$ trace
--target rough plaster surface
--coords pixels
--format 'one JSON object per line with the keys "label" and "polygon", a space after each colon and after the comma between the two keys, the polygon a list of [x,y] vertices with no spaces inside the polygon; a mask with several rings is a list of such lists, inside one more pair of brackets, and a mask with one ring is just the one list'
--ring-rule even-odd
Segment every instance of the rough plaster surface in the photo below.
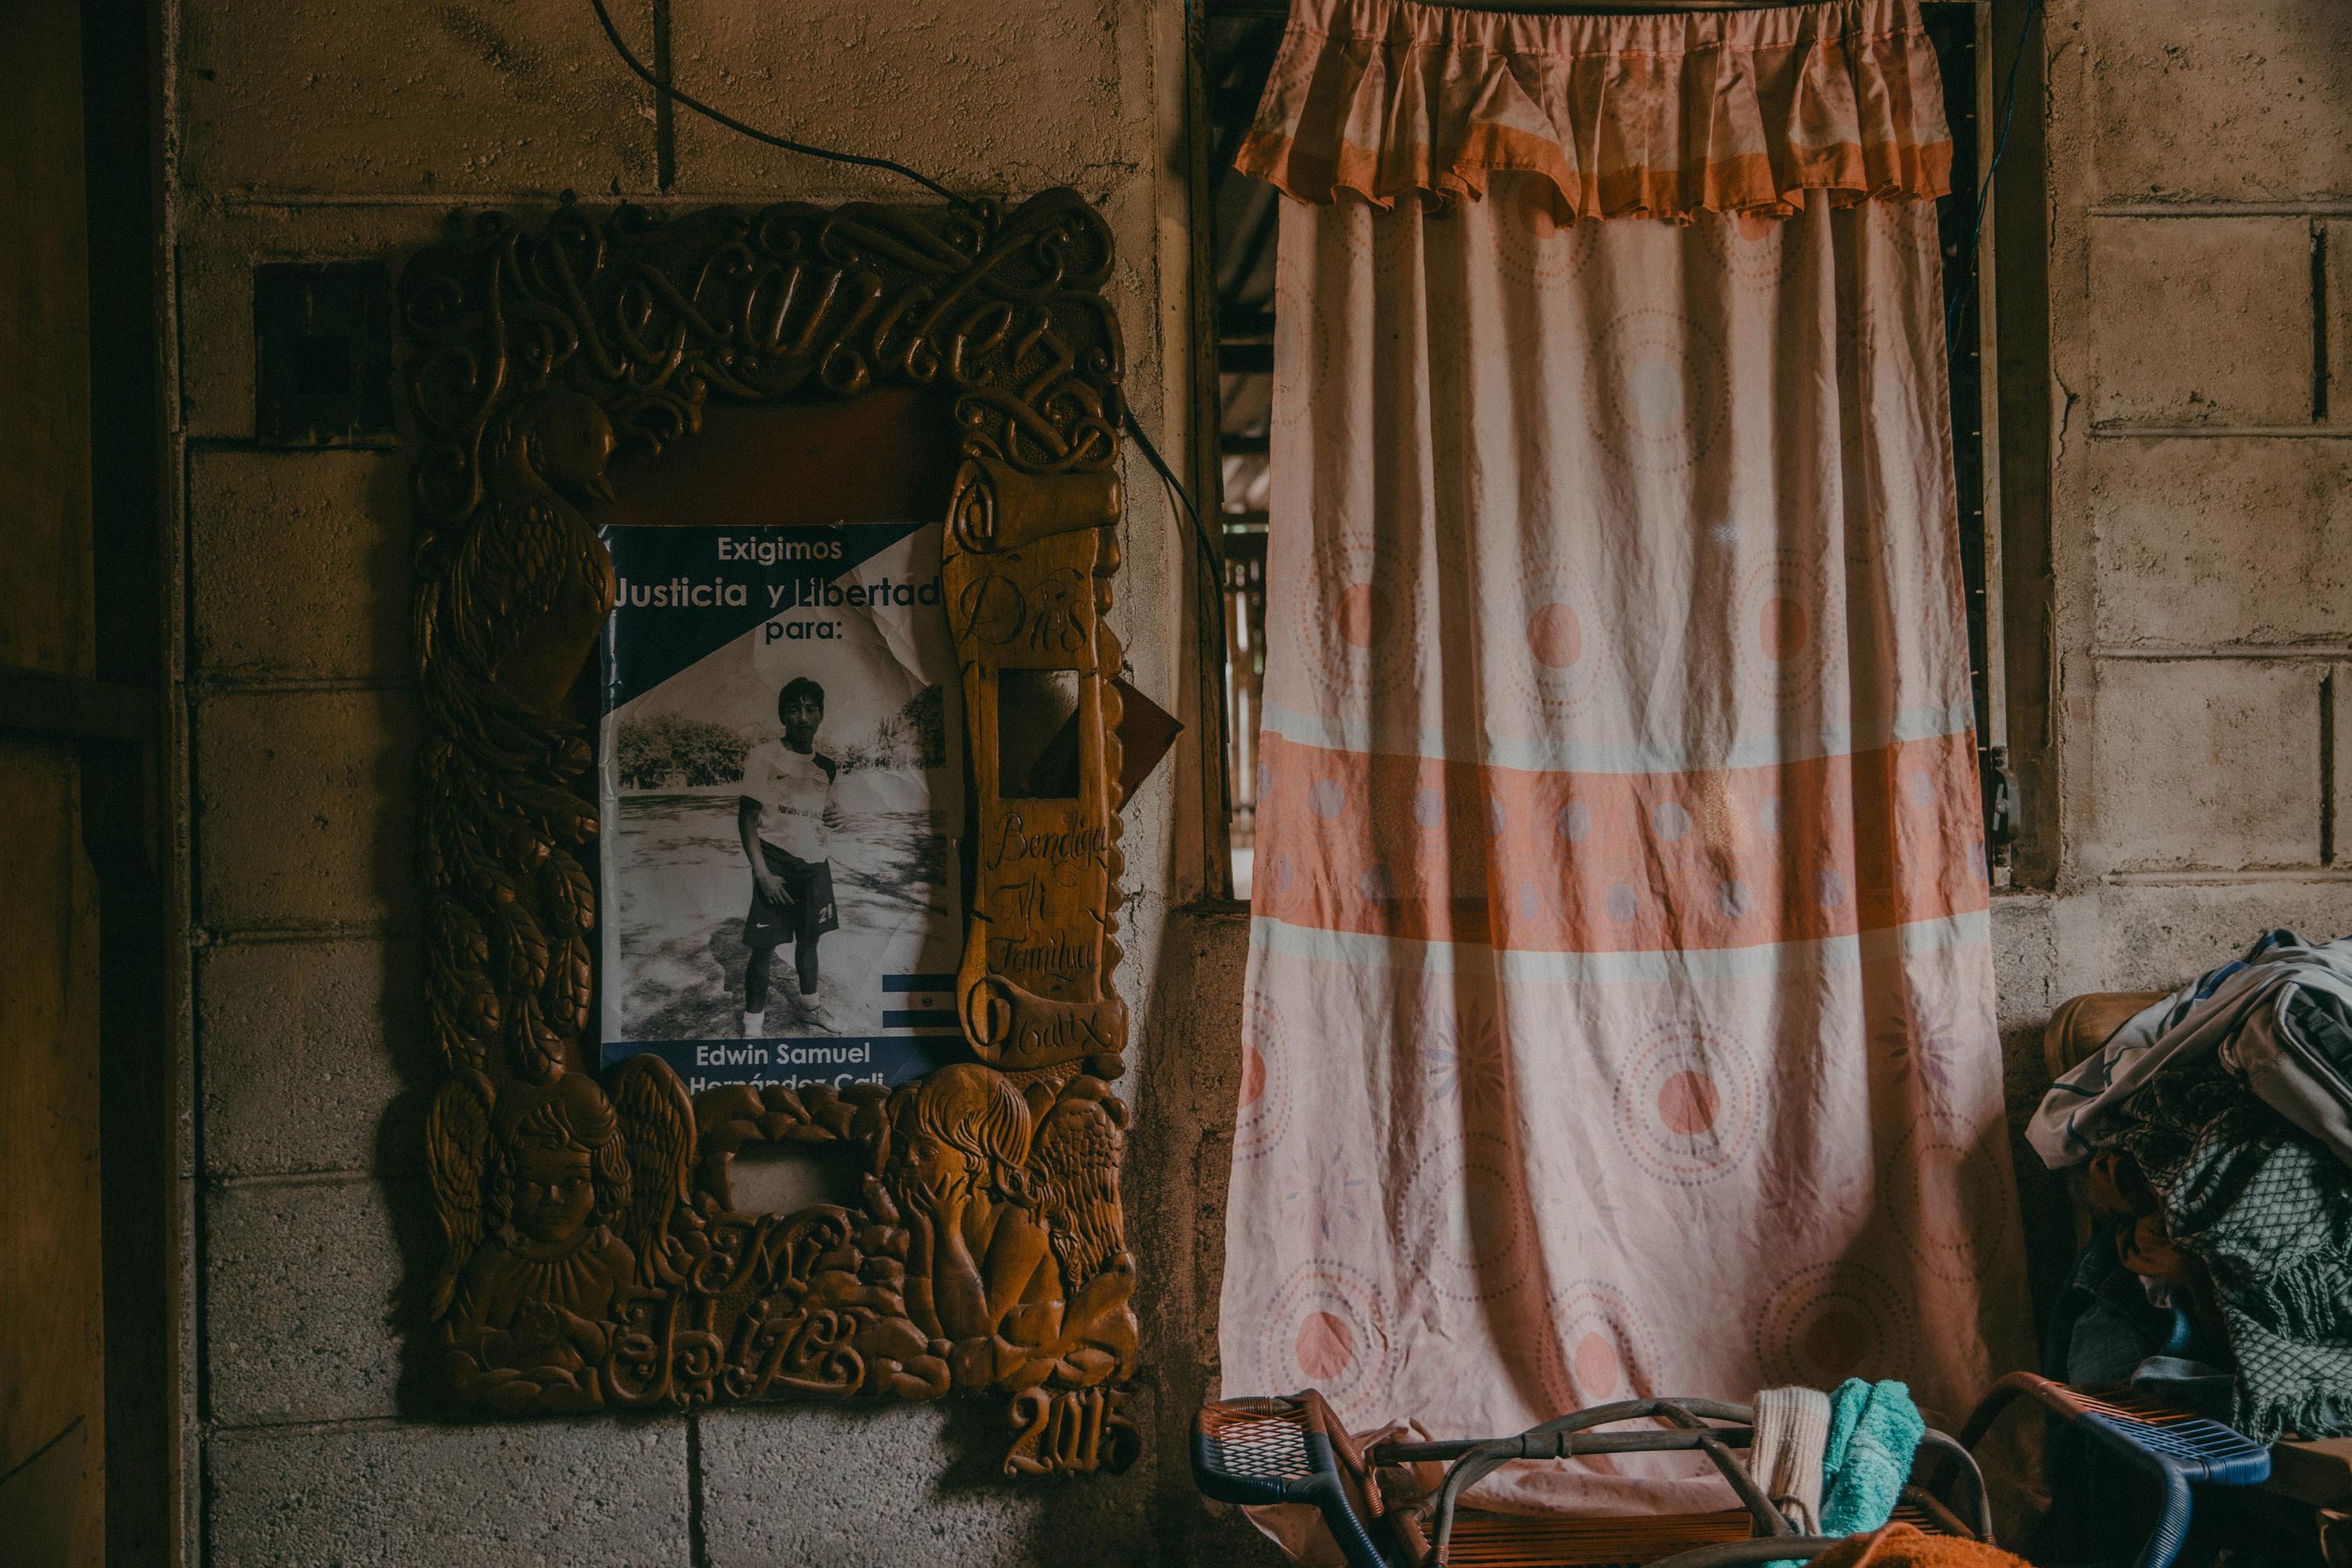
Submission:
{"label": "rough plaster surface", "polygon": [[2285,438],[2100,443],[2089,453],[2091,512],[2098,579],[2097,636],[2102,644],[2166,647],[2342,641],[2352,595],[2352,443]]}
{"label": "rough plaster surface", "polygon": [[2210,967],[2239,955],[2267,929],[2284,925],[2311,936],[2332,937],[2352,931],[2352,903],[2341,880],[2279,878],[2189,886],[2133,885],[2102,889],[2096,895],[2063,900],[2057,909],[2059,979],[2053,994],[2056,1000],[2087,990],[2171,990]]}
{"label": "rough plaster surface", "polygon": [[[2168,988],[2241,949],[2273,923],[2329,937],[2352,927],[2352,877],[2342,861],[2347,733],[2335,660],[2352,631],[2340,586],[2342,443],[2292,435],[2255,439],[2229,433],[2246,424],[2314,429],[2314,341],[2344,342],[2352,253],[2326,249],[2324,321],[2315,321],[2311,205],[2352,195],[2352,135],[2342,110],[2352,12],[2291,0],[2213,7],[2189,0],[2050,0],[2044,38],[2054,437],[2050,480],[2055,791],[2031,807],[2059,829],[2059,897],[2001,909],[2022,938],[2000,972],[2014,1103],[2021,1109],[2038,1071],[2038,1020],[2020,1004],[2029,987],[2042,1009],[2082,990]],[[2094,434],[2094,420],[2207,426],[2203,438]],[[2151,216],[2186,200],[2270,203],[2260,214],[2210,206]],[[2160,650],[2188,658],[2122,659],[2106,655]]]}
{"label": "rough plaster surface", "polygon": [[2105,659],[2099,664],[2094,758],[2110,784],[2101,798],[2082,858],[2104,869],[2220,868],[2317,865],[2322,847],[2321,669],[2308,664],[2206,658],[2177,660]]}
{"label": "rough plaster surface", "polygon": [[[1040,1487],[1008,1488],[998,1472],[1004,1430],[1002,1414],[983,1407],[866,1409],[818,1406],[717,1410],[698,1415],[703,1533],[710,1568],[903,1568],[911,1562],[952,1564],[957,1568],[1087,1568],[1144,1552],[1151,1537],[1150,1504],[1158,1468],[1171,1458],[1155,1445],[1128,1474]],[[1155,1425],[1150,1408],[1134,1411],[1147,1429]]]}
{"label": "rough plaster surface", "polygon": [[[760,0],[673,0],[677,80],[707,100],[766,128],[786,127],[798,139],[898,160],[957,189],[1026,191],[1065,182],[1086,189],[1108,184],[1149,164],[1153,136],[1142,30],[1150,8],[1102,0],[1055,5],[870,6],[858,0],[826,0],[796,8],[788,27]],[[686,189],[775,191],[812,184],[809,161],[754,143],[690,112],[677,122],[678,176]],[[821,180],[875,177],[826,169]],[[909,187],[892,183],[893,199]]]}
{"label": "rough plaster surface", "polygon": [[2100,0],[2088,5],[2085,36],[2092,56],[2093,194],[2107,200],[2192,195],[2247,199],[2345,193],[2352,181],[2352,9],[2329,0],[2234,0],[2220,6],[2206,0]]}
{"label": "rough plaster surface", "polygon": [[[2330,368],[2330,384],[2325,422],[2338,428],[2352,426],[2352,392],[2347,392],[2345,366],[2352,365],[2352,219],[2334,216],[2317,226],[2323,268],[2325,299],[2319,303],[2325,313],[2326,362]],[[2343,185],[2352,189],[2352,174],[2347,174]]]}
{"label": "rough plaster surface", "polygon": [[191,535],[191,661],[200,679],[403,679],[410,669],[411,529],[406,519],[406,463],[394,453],[331,450],[299,457],[242,451],[199,452],[190,463],[188,524]]}
{"label": "rough plaster surface", "polygon": [[414,941],[274,940],[216,942],[199,953],[195,981],[198,1039],[206,1067],[201,1089],[208,1171],[219,1177],[324,1172],[417,1172],[423,1160],[423,1093],[430,1049],[425,1031],[422,964]]}
{"label": "rough plaster surface", "polygon": [[404,1273],[396,1225],[430,1225],[429,1194],[420,1182],[384,1186],[367,1180],[249,1181],[225,1186],[207,1199],[205,1237],[207,1415],[226,1426],[390,1415],[395,1409],[402,1356],[389,1315]]}
{"label": "rough plaster surface", "polygon": [[2308,220],[2289,216],[2180,218],[2109,217],[2093,225],[2090,244],[2092,355],[2099,367],[2093,417],[2164,425],[2206,424],[2273,425],[2306,423],[2312,413],[2311,239]]}
{"label": "rough plaster surface", "polygon": [[[651,187],[655,178],[655,136],[647,93],[612,53],[586,4],[391,5],[377,0],[317,0],[296,10],[213,2],[181,6],[180,73],[184,178],[214,193],[415,194],[459,198],[475,192],[577,188],[584,194]],[[611,0],[610,8],[641,58],[650,50],[647,0]]]}
{"label": "rough plaster surface", "polygon": [[690,1568],[685,1422],[671,1418],[450,1427],[381,1423],[218,1432],[205,1446],[212,1563],[222,1568],[486,1568],[562,1563],[566,1568]]}
{"label": "rough plaster surface", "polygon": [[198,919],[211,928],[274,928],[377,922],[407,918],[415,907],[413,830],[415,759],[422,723],[414,694],[398,690],[223,691],[196,704],[194,725]]}
{"label": "rough plaster surface", "polygon": [[2330,721],[2328,733],[2331,740],[2327,807],[2331,834],[2326,854],[2331,867],[2340,866],[2346,858],[2342,836],[2352,822],[2352,770],[2344,765],[2345,760],[2336,749],[2345,744],[2347,722],[2352,722],[2352,668],[2339,662],[2326,666],[2326,683],[2322,695]]}

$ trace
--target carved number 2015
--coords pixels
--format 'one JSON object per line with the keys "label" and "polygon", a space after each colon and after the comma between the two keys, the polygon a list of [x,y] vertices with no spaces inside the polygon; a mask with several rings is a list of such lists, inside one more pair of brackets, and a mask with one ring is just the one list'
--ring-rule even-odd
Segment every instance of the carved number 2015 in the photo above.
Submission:
{"label": "carved number 2015", "polygon": [[1115,1473],[1126,1469],[1139,1450],[1140,1434],[1119,1409],[1128,1396],[1122,1389],[1100,1387],[1056,1391],[1034,1386],[1014,1396],[1010,1419],[1016,1431],[1003,1465],[1007,1477],[1039,1476],[1051,1473],[1086,1474],[1106,1469]]}

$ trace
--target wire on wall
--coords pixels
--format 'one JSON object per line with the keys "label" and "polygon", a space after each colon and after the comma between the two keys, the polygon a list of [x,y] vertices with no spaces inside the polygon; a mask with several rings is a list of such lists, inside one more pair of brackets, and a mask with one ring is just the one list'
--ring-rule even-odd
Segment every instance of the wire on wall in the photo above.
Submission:
{"label": "wire on wall", "polygon": [[791,153],[852,165],[880,169],[907,178],[960,207],[970,209],[975,204],[915,169],[893,160],[826,148],[764,132],[719,110],[685,92],[638,58],[622,37],[604,0],[589,0],[608,43],[630,70],[668,101],[686,108],[756,142]]}
{"label": "wire on wall", "polygon": [[[630,70],[665,99],[761,143],[795,153],[845,164],[879,169],[912,181],[960,208],[971,209],[976,204],[908,165],[889,159],[832,149],[768,132],[714,108],[682,90],[635,56],[619,33],[604,0],[588,0],[610,46]],[[1124,424],[1144,457],[1176,499],[1198,545],[1206,583],[1222,590],[1221,559],[1194,501],[1137,418],[1131,406],[1124,408]]]}
{"label": "wire on wall", "polygon": [[[712,107],[677,89],[666,74],[656,71],[636,57],[621,36],[604,0],[589,1],[609,45],[631,71],[666,100],[686,108],[755,142],[791,153],[849,165],[879,169],[907,178],[960,208],[971,210],[977,205],[914,168],[890,159],[844,152],[768,132]],[[1223,560],[1192,497],[1156,447],[1131,407],[1122,400],[1123,423],[1137,447],[1176,500],[1200,555],[1202,591],[1221,605],[1223,590]],[[1222,687],[1224,642],[1222,623],[1214,630],[1201,628],[1216,648]],[[1223,703],[1221,690],[1205,700]]]}

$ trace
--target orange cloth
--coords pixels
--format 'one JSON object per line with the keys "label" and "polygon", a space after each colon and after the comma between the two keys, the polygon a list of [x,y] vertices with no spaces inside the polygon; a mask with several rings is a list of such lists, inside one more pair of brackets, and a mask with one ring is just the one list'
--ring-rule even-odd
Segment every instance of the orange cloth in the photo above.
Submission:
{"label": "orange cloth", "polygon": [[1853,1536],[1812,1559],[1812,1568],[2032,1568],[2025,1560],[1990,1544],[1953,1537],[1928,1534],[1911,1525],[1897,1522],[1865,1534]]}
{"label": "orange cloth", "polygon": [[1822,190],[1840,206],[1875,197],[1927,200],[1948,193],[1952,153],[1936,56],[1913,0],[1843,0],[1741,12],[1617,16],[1532,16],[1397,0],[1299,0],[1237,166],[1303,202],[1329,205],[1345,191],[1386,209],[1411,193],[1444,201],[1485,196],[1491,175],[1517,170],[1542,177],[1555,220],[1638,216],[1687,223],[1703,211],[1784,219],[1804,207],[1806,191]]}

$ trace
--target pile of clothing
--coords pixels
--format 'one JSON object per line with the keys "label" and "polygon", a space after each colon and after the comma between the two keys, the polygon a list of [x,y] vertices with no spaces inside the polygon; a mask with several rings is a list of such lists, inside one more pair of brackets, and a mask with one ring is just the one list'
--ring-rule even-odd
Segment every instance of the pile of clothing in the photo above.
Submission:
{"label": "pile of clothing", "polygon": [[2084,1166],[2085,1196],[2100,1223],[2072,1273],[2044,1346],[2045,1373],[2080,1386],[2137,1385],[2174,1405],[2203,1410],[2263,1443],[2292,1432],[2308,1437],[2352,1433],[2352,937],[2315,946],[2289,931],[2271,931],[2246,953],[2130,1018],[2105,1046],[2054,1084],[2028,1127],[2028,1141],[2053,1169]]}
{"label": "pile of clothing", "polygon": [[2026,1560],[1986,1543],[1960,1538],[1928,1534],[1906,1523],[1893,1523],[1865,1534],[1853,1536],[1811,1560],[1811,1568],[2031,1568]]}

